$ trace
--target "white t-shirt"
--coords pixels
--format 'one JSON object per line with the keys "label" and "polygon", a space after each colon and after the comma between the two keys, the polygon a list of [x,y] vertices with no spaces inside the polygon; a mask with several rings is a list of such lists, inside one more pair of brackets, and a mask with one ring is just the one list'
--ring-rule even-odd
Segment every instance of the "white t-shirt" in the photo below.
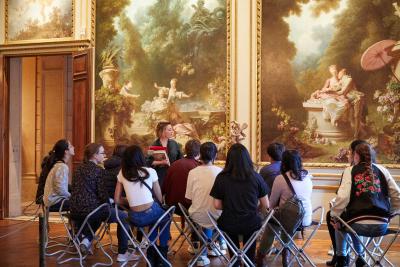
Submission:
{"label": "white t-shirt", "polygon": [[189,209],[189,213],[192,219],[197,223],[203,227],[211,229],[212,225],[206,212],[211,211],[215,217],[219,217],[222,211],[217,211],[214,207],[213,203],[213,199],[210,195],[210,192],[213,186],[216,176],[223,170],[219,167],[215,166],[209,166],[201,165],[191,170],[188,175],[187,185],[185,197],[193,202]]}
{"label": "white t-shirt", "polygon": [[[121,170],[117,177],[118,181],[123,185],[130,208],[131,207],[137,206],[153,202],[152,192],[144,185],[140,181],[136,182],[132,182],[127,180],[123,175]],[[151,189],[154,182],[158,181],[158,177],[156,171],[152,168],[144,167],[148,172],[150,176],[144,181]]]}

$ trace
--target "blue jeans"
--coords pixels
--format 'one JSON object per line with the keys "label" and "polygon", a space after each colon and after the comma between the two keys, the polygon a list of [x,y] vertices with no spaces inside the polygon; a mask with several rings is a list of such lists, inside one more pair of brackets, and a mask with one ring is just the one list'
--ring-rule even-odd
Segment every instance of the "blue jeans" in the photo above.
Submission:
{"label": "blue jeans", "polygon": [[[340,233],[337,229],[335,232],[336,244],[336,255],[341,256],[347,256],[347,244],[346,240],[349,235],[352,240],[355,251],[360,255],[364,254],[363,248],[361,244],[358,240],[353,234],[342,231]],[[383,236],[387,230],[388,224],[384,223],[385,224],[362,224],[354,223],[350,225],[353,229],[359,236],[374,237]]]}
{"label": "blue jeans", "polygon": [[[212,238],[214,233],[217,231],[209,228],[206,228],[202,227],[203,232],[206,236],[208,241],[211,241]],[[204,249],[202,252],[202,256],[207,256],[207,249]],[[221,242],[222,240],[223,242],[223,238],[220,236],[216,239]]]}
{"label": "blue jeans", "polygon": [[[101,222],[106,220],[108,216],[108,209],[103,208],[105,209],[101,209],[92,215],[88,221],[92,228],[94,232],[101,226]],[[123,254],[127,251],[128,247],[128,237],[122,229],[119,223],[117,227],[118,249],[118,253]],[[120,210],[115,210],[115,208],[111,208],[111,213],[109,218],[108,223],[118,223],[116,216],[116,212],[118,212],[119,217],[125,228],[129,231],[130,226],[126,219],[128,217],[127,213]],[[85,227],[81,233],[90,241],[92,242],[93,236],[89,228]],[[80,227],[84,220],[86,216],[83,216],[74,218],[76,222],[78,227]]]}
{"label": "blue jeans", "polygon": [[[159,218],[163,215],[165,211],[163,210],[157,202],[153,202],[153,205],[148,209],[144,211],[140,212],[129,211],[129,216],[130,220],[134,226],[138,227],[142,227],[151,226],[156,223]],[[153,232],[149,237],[151,241],[154,241],[157,236],[158,232],[167,224],[164,230],[160,234],[159,239],[160,247],[164,247],[168,246],[168,243],[170,235],[170,220],[169,216],[165,216],[159,225],[158,229]]]}

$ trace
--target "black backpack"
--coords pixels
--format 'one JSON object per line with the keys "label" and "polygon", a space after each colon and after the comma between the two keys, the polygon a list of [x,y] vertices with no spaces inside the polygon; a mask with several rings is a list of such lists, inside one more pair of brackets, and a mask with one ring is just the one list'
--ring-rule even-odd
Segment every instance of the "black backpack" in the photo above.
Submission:
{"label": "black backpack", "polygon": [[303,205],[302,200],[300,200],[296,194],[294,189],[289,179],[286,174],[282,174],[288,186],[294,195],[286,201],[278,210],[275,216],[279,221],[284,228],[289,234],[293,234],[297,229],[302,229],[302,222],[305,214],[305,210]]}

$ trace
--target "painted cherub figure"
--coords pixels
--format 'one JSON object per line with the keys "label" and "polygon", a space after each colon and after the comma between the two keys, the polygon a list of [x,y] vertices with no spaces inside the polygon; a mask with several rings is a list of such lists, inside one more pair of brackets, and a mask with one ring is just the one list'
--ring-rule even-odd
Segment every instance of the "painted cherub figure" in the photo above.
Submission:
{"label": "painted cherub figure", "polygon": [[165,96],[167,99],[167,103],[171,103],[175,102],[175,98],[176,99],[188,98],[192,96],[192,94],[186,94],[185,92],[177,90],[177,81],[179,81],[175,78],[172,78],[170,82],[170,88],[166,87],[158,86],[157,83],[154,83],[154,87],[159,90],[159,96]]}
{"label": "painted cherub figure", "polygon": [[230,134],[231,142],[234,143],[239,143],[243,140],[245,139],[246,135],[243,131],[248,127],[248,124],[246,123],[241,124],[236,121],[231,121],[230,124]]}

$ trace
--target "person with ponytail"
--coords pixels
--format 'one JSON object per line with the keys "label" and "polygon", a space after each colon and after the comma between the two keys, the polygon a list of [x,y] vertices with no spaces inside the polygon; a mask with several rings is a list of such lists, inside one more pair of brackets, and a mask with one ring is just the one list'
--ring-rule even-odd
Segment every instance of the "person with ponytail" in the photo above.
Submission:
{"label": "person with ponytail", "polygon": [[[365,143],[361,143],[356,146],[354,152],[354,166],[347,167],[344,171],[341,183],[337,193],[337,197],[332,201],[331,213],[333,224],[336,230],[336,251],[337,259],[336,266],[339,267],[347,266],[347,246],[346,239],[349,234],[352,239],[354,248],[360,256],[363,252],[363,248],[354,235],[344,232],[340,232],[341,225],[334,219],[339,216],[347,223],[361,236],[368,236],[372,235],[381,236],[386,232],[391,215],[400,211],[400,190],[395,181],[387,169],[380,165],[373,163],[374,153],[369,144]],[[364,266],[366,262],[361,258],[357,258],[356,263],[356,267]]]}
{"label": "person with ponytail", "polygon": [[[130,220],[134,226],[141,227],[150,226],[156,223],[159,218],[164,214],[165,210],[161,207],[162,197],[160,186],[158,180],[157,172],[152,168],[146,167],[146,162],[141,148],[136,145],[130,145],[124,152],[121,164],[122,169],[117,177],[118,180],[114,197],[114,201],[119,204],[124,204],[125,199],[130,208],[128,215]],[[168,224],[160,234],[159,239],[159,250],[163,255],[167,260],[168,246],[168,242],[170,235],[170,226]],[[154,247],[150,246],[147,250],[147,257],[152,266],[169,266],[166,262],[162,261]],[[159,232],[167,223],[169,224],[169,219],[165,216],[165,222],[161,223],[158,230]],[[154,231],[152,235],[149,237],[152,242],[155,239],[158,231]],[[121,197],[123,189],[126,194],[126,199]]]}
{"label": "person with ponytail", "polygon": [[[58,211],[61,205],[62,199],[70,199],[70,192],[68,191],[69,169],[68,165],[67,165],[71,158],[75,154],[73,145],[69,141],[65,139],[61,139],[56,142],[46,162],[45,167],[48,170],[50,170],[47,176],[44,188],[43,201],[44,205],[49,208],[50,211]],[[69,210],[69,202],[65,201],[63,208],[63,210]]]}

